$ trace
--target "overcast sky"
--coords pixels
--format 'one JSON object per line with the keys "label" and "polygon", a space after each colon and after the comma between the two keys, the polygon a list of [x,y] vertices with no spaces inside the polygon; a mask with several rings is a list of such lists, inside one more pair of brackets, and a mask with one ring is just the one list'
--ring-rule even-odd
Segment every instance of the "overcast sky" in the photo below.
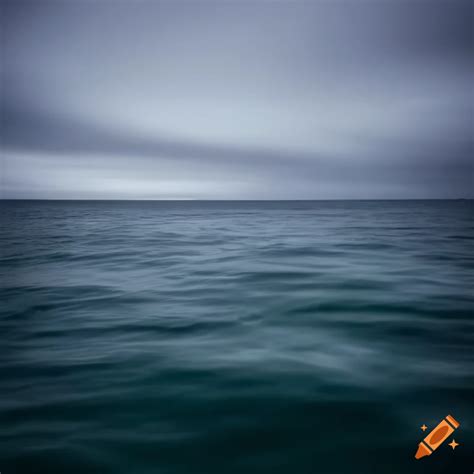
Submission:
{"label": "overcast sky", "polygon": [[337,0],[272,2],[268,1],[71,1],[2,1],[1,99],[2,139],[1,196],[5,198],[236,199],[449,198],[474,196],[473,139],[473,2],[469,0]]}

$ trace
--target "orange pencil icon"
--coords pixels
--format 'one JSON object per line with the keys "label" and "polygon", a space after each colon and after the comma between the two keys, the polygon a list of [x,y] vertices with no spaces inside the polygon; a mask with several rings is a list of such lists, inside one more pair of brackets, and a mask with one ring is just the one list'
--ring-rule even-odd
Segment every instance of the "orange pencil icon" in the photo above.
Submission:
{"label": "orange pencil icon", "polygon": [[447,437],[451,435],[460,425],[451,415],[449,415],[439,423],[419,444],[418,449],[415,455],[416,459],[431,455],[434,450],[435,450],[445,441]]}

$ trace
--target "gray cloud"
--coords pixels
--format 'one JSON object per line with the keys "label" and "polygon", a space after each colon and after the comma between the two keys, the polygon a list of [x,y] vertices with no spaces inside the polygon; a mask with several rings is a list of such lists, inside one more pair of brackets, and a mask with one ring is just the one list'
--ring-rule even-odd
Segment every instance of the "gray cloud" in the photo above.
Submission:
{"label": "gray cloud", "polygon": [[5,2],[2,47],[2,196],[42,198],[153,198],[260,199],[473,197],[472,132],[472,3],[457,1],[372,2],[368,1],[304,2],[74,2],[41,0],[37,2]]}

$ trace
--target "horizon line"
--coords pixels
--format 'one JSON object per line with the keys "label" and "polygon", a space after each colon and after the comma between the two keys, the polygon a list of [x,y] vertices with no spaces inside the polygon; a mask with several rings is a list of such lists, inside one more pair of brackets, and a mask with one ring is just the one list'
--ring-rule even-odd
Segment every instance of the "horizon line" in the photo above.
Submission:
{"label": "horizon line", "polygon": [[106,202],[317,202],[340,201],[473,201],[474,197],[452,197],[450,198],[353,198],[301,199],[124,199],[90,198],[0,198],[0,201],[63,201]]}

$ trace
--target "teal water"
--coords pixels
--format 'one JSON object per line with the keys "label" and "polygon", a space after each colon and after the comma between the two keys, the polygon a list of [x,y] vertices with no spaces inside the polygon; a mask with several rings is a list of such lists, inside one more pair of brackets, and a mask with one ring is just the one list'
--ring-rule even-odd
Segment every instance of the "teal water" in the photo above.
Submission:
{"label": "teal water", "polygon": [[[158,473],[162,474],[253,473],[378,473],[472,473],[474,469],[474,322],[474,226],[472,201],[194,202],[56,202],[1,201],[0,273],[0,473]],[[462,424],[453,437],[461,444],[454,451],[445,443],[430,457],[415,461],[414,456],[424,422],[430,429],[450,413]]]}

